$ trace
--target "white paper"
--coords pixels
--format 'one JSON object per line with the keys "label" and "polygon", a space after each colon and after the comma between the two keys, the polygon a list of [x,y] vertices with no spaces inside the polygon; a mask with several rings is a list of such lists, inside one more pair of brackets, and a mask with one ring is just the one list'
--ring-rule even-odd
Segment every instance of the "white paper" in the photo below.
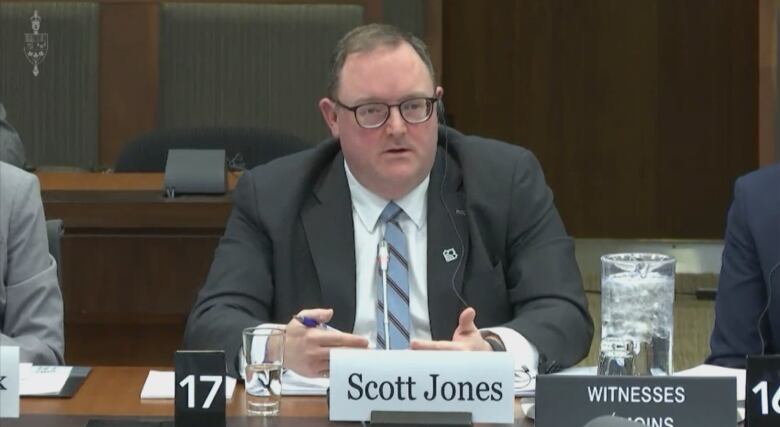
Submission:
{"label": "white paper", "polygon": [[327,389],[329,385],[329,378],[311,378],[302,376],[290,369],[286,369],[283,374],[282,381],[282,395],[326,395]]}
{"label": "white paper", "polygon": [[[141,392],[141,399],[173,399],[175,396],[175,372],[171,371],[160,371],[150,370]],[[236,385],[236,379],[226,375],[226,399],[231,399]]]}
{"label": "white paper", "polygon": [[33,365],[29,363],[20,363],[20,396],[47,396],[56,395],[60,392],[70,375],[72,368],[71,366],[43,366]]}

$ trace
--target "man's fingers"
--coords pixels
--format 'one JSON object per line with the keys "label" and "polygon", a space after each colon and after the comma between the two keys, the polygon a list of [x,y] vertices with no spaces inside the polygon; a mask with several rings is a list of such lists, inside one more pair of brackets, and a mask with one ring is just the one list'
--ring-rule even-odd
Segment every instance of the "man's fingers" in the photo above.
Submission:
{"label": "man's fingers", "polygon": [[320,339],[320,344],[324,347],[338,347],[361,348],[368,348],[368,340],[358,335],[346,334],[342,332],[327,331]]}
{"label": "man's fingers", "polygon": [[312,335],[312,340],[322,347],[337,347],[360,348],[368,348],[368,341],[363,337],[338,331],[333,331],[323,330],[313,330],[310,332],[317,335]]}
{"label": "man's fingers", "polygon": [[478,330],[475,324],[476,312],[474,308],[468,307],[462,311],[459,317],[459,322],[458,329],[460,333],[464,334],[473,332]]}
{"label": "man's fingers", "polygon": [[456,342],[450,341],[442,341],[420,340],[411,340],[410,346],[412,350],[462,350],[462,345]]}
{"label": "man's fingers", "polygon": [[313,309],[306,309],[299,312],[297,316],[312,318],[313,319],[320,323],[325,323],[331,320],[333,313],[333,309],[315,308]]}

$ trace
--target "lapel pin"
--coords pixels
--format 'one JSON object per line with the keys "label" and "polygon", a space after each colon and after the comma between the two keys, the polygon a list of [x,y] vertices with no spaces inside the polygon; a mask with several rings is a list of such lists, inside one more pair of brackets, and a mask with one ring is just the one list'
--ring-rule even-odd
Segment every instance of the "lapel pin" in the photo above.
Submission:
{"label": "lapel pin", "polygon": [[456,252],[454,248],[448,248],[443,251],[443,256],[446,262],[451,262],[457,259],[458,258],[458,254]]}
{"label": "lapel pin", "polygon": [[466,211],[462,209],[456,209],[456,214],[459,215],[466,216]]}

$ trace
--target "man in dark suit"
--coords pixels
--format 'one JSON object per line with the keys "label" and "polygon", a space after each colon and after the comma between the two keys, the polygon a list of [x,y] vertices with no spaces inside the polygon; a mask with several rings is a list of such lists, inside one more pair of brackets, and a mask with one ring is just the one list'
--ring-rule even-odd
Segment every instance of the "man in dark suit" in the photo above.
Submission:
{"label": "man in dark suit", "polygon": [[722,264],[716,301],[715,323],[710,342],[711,353],[706,362],[724,366],[745,368],[745,357],[750,354],[780,353],[780,292],[772,288],[780,281],[780,250],[780,193],[776,190],[780,179],[780,165],[773,165],[753,172],[739,178],[735,183],[733,199],[728,215]]}
{"label": "man in dark suit", "polygon": [[[461,134],[437,123],[441,112],[435,109],[444,91],[435,85],[432,64],[423,42],[390,26],[373,24],[355,29],[341,40],[334,51],[328,96],[318,103],[333,138],[307,151],[282,158],[244,173],[234,193],[235,206],[204,286],[191,313],[185,333],[185,347],[225,349],[231,371],[237,367],[241,329],[263,323],[286,323],[285,366],[307,376],[327,375],[330,347],[364,347],[470,350],[508,350],[515,356],[516,367],[549,372],[574,364],[588,353],[593,331],[571,240],[566,234],[537,160],[529,151],[505,143]],[[340,330],[306,327],[295,316],[304,316]],[[390,258],[386,273],[382,260]],[[391,219],[384,214],[396,208]]]}

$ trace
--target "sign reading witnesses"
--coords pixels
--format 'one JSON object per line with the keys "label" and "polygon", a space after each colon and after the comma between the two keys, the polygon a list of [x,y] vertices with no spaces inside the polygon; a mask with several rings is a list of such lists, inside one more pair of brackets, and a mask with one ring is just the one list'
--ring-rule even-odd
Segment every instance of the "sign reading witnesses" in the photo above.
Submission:
{"label": "sign reading witnesses", "polygon": [[13,346],[0,346],[0,418],[18,418],[20,405],[19,396],[19,347]]}
{"label": "sign reading witnesses", "polygon": [[745,406],[746,418],[746,425],[752,427],[763,427],[768,426],[775,427],[780,425],[780,356],[749,356],[747,358]]}
{"label": "sign reading witnesses", "polygon": [[390,350],[376,351],[335,349],[330,352],[330,372],[329,417],[331,421],[369,421],[373,411],[404,412],[445,412],[471,413],[473,422],[514,423],[514,361],[507,352],[467,352]]}
{"label": "sign reading witnesses", "polygon": [[226,369],[224,351],[177,351],[175,355],[175,427],[194,427],[207,426],[224,427],[226,423],[225,412],[225,381]]}
{"label": "sign reading witnesses", "polygon": [[736,386],[734,378],[618,376],[539,375],[536,383],[535,424],[542,426],[578,427],[590,420],[603,415],[613,415],[626,418],[646,426],[663,427],[705,426],[712,427],[734,427],[737,422],[736,397]]}

